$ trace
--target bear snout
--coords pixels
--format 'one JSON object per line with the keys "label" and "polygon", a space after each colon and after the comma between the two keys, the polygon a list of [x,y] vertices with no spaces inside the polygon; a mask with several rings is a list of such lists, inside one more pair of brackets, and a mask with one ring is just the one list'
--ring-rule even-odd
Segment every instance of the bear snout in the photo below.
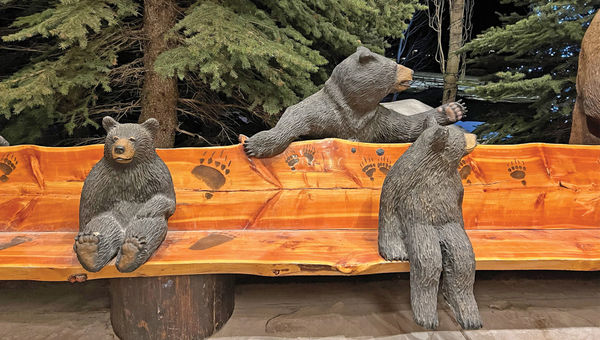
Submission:
{"label": "bear snout", "polygon": [[474,150],[477,145],[477,136],[474,134],[469,133],[465,133],[464,135],[465,139],[465,155],[468,154]]}
{"label": "bear snout", "polygon": [[395,90],[400,92],[405,90],[409,88],[412,82],[413,78],[414,71],[413,70],[402,65],[397,64],[396,77],[396,84],[394,88]]}
{"label": "bear snout", "polygon": [[135,153],[135,148],[132,143],[128,140],[123,138],[119,138],[112,146],[112,158],[118,163],[124,164],[128,163],[132,161]]}

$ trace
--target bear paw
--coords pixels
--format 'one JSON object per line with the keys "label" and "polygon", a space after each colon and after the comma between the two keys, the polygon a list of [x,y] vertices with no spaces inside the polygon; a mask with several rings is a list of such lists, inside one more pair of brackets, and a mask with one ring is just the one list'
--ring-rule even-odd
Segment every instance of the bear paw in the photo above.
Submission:
{"label": "bear paw", "polygon": [[416,324],[426,329],[433,330],[437,328],[439,323],[437,315],[437,312],[434,311],[433,313],[417,315],[418,314],[414,313],[413,318]]}
{"label": "bear paw", "polygon": [[443,294],[447,304],[453,312],[457,321],[463,329],[478,329],[482,327],[482,322],[476,301],[472,293],[462,293],[444,291]]}
{"label": "bear paw", "polygon": [[244,150],[248,157],[263,158],[271,157],[277,155],[281,153],[286,149],[289,144],[281,141],[275,136],[270,132],[271,130],[262,131],[245,140],[243,143]]}
{"label": "bear paw", "polygon": [[144,261],[144,255],[146,247],[146,243],[144,237],[138,238],[133,236],[127,238],[123,244],[120,251],[117,259],[116,264],[117,269],[121,272],[131,272],[138,268]]}
{"label": "bear paw", "polygon": [[89,234],[82,234],[80,233],[75,239],[74,249],[81,264],[85,269],[91,272],[97,272],[104,266],[97,263],[98,257],[98,248],[100,239],[97,233]]}
{"label": "bear paw", "polygon": [[436,108],[436,119],[439,125],[446,125],[454,123],[466,117],[467,109],[465,104],[461,99],[457,102],[453,102],[446,104],[440,106]]}
{"label": "bear paw", "polygon": [[379,249],[379,253],[381,257],[388,261],[408,261],[408,254],[405,247],[403,243],[401,243],[398,245],[384,247],[380,246]]}

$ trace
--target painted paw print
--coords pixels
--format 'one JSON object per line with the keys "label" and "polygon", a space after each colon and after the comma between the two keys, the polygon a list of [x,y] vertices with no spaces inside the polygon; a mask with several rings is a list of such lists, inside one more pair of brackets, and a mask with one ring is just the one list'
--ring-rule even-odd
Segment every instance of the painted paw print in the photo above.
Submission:
{"label": "painted paw print", "polygon": [[303,156],[306,160],[308,164],[309,165],[313,165],[315,150],[313,146],[309,145],[303,148],[302,153]]}
{"label": "painted paw print", "polygon": [[299,160],[298,155],[291,153],[287,153],[286,151],[285,158],[286,156],[285,161],[290,168],[292,170],[296,170],[295,166],[298,164]]}
{"label": "painted paw print", "polygon": [[507,169],[511,177],[516,180],[521,180],[522,185],[526,185],[525,177],[526,175],[526,167],[523,161],[514,159],[516,160],[514,160],[508,163],[507,164]]}
{"label": "painted paw print", "polygon": [[9,180],[9,176],[16,168],[18,164],[18,162],[15,156],[11,154],[8,154],[4,156],[4,157],[0,159],[0,182],[5,182]]}
{"label": "painted paw print", "polygon": [[385,175],[387,175],[388,172],[391,167],[390,159],[384,158],[377,163],[377,167],[379,171]]}
{"label": "painted paw print", "polygon": [[[222,150],[218,158],[214,158],[214,152],[208,157],[203,156],[199,161],[200,165],[196,166],[192,171],[193,175],[202,181],[213,190],[218,190],[225,184],[227,175],[229,175],[230,171],[231,162],[225,155],[224,159]],[[213,197],[213,193],[206,193],[206,198],[209,199]]]}
{"label": "painted paw print", "polygon": [[363,159],[360,165],[361,169],[361,171],[367,175],[370,179],[372,182],[374,179],[374,174],[377,169],[376,164],[373,160],[372,158],[363,158]]}
{"label": "painted paw print", "polygon": [[471,182],[468,178],[472,171],[472,168],[466,159],[462,159],[459,164],[459,168],[458,171],[460,176],[463,181],[466,180],[466,183],[470,184]]}

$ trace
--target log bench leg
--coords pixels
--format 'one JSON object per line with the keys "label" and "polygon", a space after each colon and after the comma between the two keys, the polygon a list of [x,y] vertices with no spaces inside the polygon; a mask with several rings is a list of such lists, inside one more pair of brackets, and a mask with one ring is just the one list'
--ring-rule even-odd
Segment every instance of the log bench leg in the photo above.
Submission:
{"label": "log bench leg", "polygon": [[121,340],[164,339],[202,339],[211,335],[225,324],[231,315],[234,307],[234,275],[190,275],[188,276],[170,276],[111,279],[110,287],[111,293],[111,320],[114,331]]}

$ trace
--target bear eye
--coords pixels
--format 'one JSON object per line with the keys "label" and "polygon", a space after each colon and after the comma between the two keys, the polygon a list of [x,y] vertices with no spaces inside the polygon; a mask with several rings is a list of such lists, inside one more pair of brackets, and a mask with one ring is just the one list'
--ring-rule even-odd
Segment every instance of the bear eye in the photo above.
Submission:
{"label": "bear eye", "polygon": [[132,142],[135,142],[137,140],[133,137],[131,137],[128,139]]}
{"label": "bear eye", "polygon": [[117,136],[115,136],[111,139],[115,142],[120,138]]}

